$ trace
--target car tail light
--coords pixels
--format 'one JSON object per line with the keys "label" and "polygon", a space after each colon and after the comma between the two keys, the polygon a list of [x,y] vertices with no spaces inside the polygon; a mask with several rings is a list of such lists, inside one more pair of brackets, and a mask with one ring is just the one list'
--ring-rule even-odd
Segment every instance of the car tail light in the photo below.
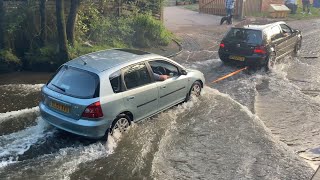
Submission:
{"label": "car tail light", "polygon": [[224,48],[225,46],[225,44],[224,43],[220,43],[220,48]]}
{"label": "car tail light", "polygon": [[103,114],[101,106],[99,101],[97,102],[96,102],[92,104],[87,107],[86,108],[82,114],[82,117],[91,118],[98,118],[103,117]]}
{"label": "car tail light", "polygon": [[258,46],[254,48],[254,53],[259,54],[266,54],[267,52],[266,53],[266,48],[263,46]]}

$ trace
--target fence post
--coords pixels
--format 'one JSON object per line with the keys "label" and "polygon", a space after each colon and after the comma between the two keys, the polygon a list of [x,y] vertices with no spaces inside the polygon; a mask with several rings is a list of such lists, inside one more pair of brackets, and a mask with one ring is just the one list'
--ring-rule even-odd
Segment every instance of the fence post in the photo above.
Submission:
{"label": "fence post", "polygon": [[240,9],[239,18],[240,20],[244,19],[245,13],[244,11],[246,10],[244,9],[246,0],[240,0]]}

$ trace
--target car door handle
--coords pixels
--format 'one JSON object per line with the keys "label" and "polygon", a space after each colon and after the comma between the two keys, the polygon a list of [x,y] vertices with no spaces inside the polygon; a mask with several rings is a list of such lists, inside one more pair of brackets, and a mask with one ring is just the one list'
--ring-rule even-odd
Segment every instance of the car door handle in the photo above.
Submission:
{"label": "car door handle", "polygon": [[166,86],[161,86],[161,89],[166,89]]}
{"label": "car door handle", "polygon": [[127,99],[128,101],[134,99],[134,96],[129,96],[131,97],[127,97]]}

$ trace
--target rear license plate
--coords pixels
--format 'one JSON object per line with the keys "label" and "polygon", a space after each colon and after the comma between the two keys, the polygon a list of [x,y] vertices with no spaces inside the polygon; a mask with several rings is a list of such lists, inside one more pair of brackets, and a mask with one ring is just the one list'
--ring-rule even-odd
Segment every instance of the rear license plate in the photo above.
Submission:
{"label": "rear license plate", "polygon": [[245,59],[245,57],[237,56],[229,56],[229,59],[231,59],[239,61],[244,61]]}
{"label": "rear license plate", "polygon": [[50,103],[50,107],[52,107],[54,109],[61,111],[65,113],[69,113],[70,112],[70,108],[62,104],[52,101]]}

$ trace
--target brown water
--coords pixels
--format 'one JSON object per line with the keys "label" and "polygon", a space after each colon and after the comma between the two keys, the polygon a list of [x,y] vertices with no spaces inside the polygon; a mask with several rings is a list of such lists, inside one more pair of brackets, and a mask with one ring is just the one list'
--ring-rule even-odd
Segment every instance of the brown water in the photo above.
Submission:
{"label": "brown water", "polygon": [[[260,179],[310,179],[314,170],[303,160],[311,160],[314,168],[317,164],[320,156],[319,149],[320,128],[319,124],[320,98],[320,66],[319,59],[295,58],[287,57],[276,65],[275,69],[268,73],[260,71],[252,75],[241,73],[228,79],[215,84],[210,84],[212,80],[237,69],[223,65],[217,57],[217,51],[208,51],[196,50],[191,52],[185,51],[174,59],[188,67],[198,69],[205,73],[207,84],[203,95],[199,98],[172,108],[154,117],[134,125],[129,131],[121,136],[109,137],[108,142],[98,141],[91,141],[58,130],[48,125],[39,115],[38,103],[40,89],[50,76],[49,74],[38,74],[22,73],[0,76],[0,112],[0,179]],[[315,53],[320,44],[319,37],[314,35],[319,32],[311,30],[305,33],[304,42],[312,42],[305,45],[302,52],[304,56]]]}

